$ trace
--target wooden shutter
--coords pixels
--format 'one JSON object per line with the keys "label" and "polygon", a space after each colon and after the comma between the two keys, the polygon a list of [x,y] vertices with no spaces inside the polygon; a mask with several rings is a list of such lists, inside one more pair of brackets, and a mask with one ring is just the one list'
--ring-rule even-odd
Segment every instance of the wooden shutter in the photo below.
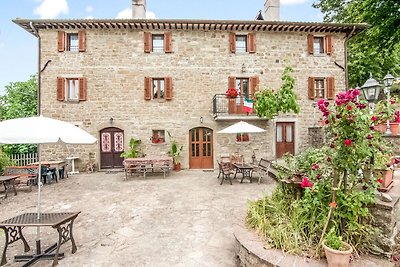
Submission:
{"label": "wooden shutter", "polygon": [[144,32],[144,52],[146,53],[150,53],[152,50],[152,34],[149,32]]}
{"label": "wooden shutter", "polygon": [[231,32],[229,36],[229,40],[230,50],[231,53],[235,53],[236,51],[236,34],[232,32]]}
{"label": "wooden shutter", "polygon": [[152,85],[152,78],[148,77],[145,77],[144,80],[144,99],[147,100],[151,100],[151,93],[152,89],[151,91]]}
{"label": "wooden shutter", "polygon": [[65,99],[65,78],[61,77],[57,77],[57,100],[60,101],[64,101]]}
{"label": "wooden shutter", "polygon": [[255,99],[255,93],[258,89],[259,83],[259,77],[257,76],[252,76],[254,77],[250,77],[250,90],[251,98],[254,99]]}
{"label": "wooden shutter", "polygon": [[167,100],[171,100],[173,95],[172,88],[172,78],[170,77],[166,77],[164,78],[165,94],[165,99]]}
{"label": "wooden shutter", "polygon": [[164,52],[167,53],[171,53],[172,51],[172,33],[170,32],[165,32],[164,35]]}
{"label": "wooden shutter", "polygon": [[82,101],[86,101],[87,97],[86,79],[86,78],[83,77],[78,79],[79,87],[79,100]]}
{"label": "wooden shutter", "polygon": [[328,35],[325,37],[326,47],[326,53],[327,55],[331,55],[333,52],[333,39],[332,35]]}
{"label": "wooden shutter", "polygon": [[79,52],[85,52],[86,48],[86,35],[85,31],[79,31],[78,34],[78,42]]}
{"label": "wooden shutter", "polygon": [[307,44],[308,42],[308,52],[309,54],[313,54],[314,52],[314,36],[313,34],[309,34],[308,37],[307,42],[308,40]]}
{"label": "wooden shutter", "polygon": [[233,76],[229,76],[228,79],[228,89],[233,88],[237,89],[236,88],[236,78]]}
{"label": "wooden shutter", "polygon": [[65,32],[63,31],[58,31],[58,52],[62,52],[65,51]]}
{"label": "wooden shutter", "polygon": [[249,53],[255,53],[256,51],[256,37],[255,33],[249,33],[247,36],[247,49]]}
{"label": "wooden shutter", "polygon": [[309,77],[308,80],[308,95],[309,99],[314,99],[315,97],[315,78],[313,77]]}
{"label": "wooden shutter", "polygon": [[333,100],[334,98],[335,92],[334,77],[327,77],[327,97],[329,100]]}

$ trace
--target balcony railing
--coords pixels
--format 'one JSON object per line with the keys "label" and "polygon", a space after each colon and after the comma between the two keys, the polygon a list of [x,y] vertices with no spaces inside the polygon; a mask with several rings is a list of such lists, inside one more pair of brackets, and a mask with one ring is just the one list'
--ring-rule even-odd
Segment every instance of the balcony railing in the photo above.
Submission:
{"label": "balcony railing", "polygon": [[[245,101],[244,96],[239,94],[236,98],[227,98],[225,94],[218,94],[213,96],[213,115],[215,120],[224,120],[247,119],[259,119],[254,111],[254,106],[252,112],[247,112],[244,106]],[[253,98],[250,94],[247,98],[251,99]]]}

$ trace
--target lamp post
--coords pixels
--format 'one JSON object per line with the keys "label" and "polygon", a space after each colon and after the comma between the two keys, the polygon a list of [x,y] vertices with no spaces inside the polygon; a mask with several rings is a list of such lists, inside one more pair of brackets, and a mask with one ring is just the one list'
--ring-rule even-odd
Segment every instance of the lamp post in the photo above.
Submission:
{"label": "lamp post", "polygon": [[[387,96],[387,100],[388,110],[390,107],[390,88],[393,84],[394,80],[394,77],[390,74],[389,73],[383,78],[383,82],[385,87],[384,92],[385,92]],[[393,133],[391,133],[390,124],[390,120],[388,117],[386,124],[386,130],[385,134],[389,135]]]}
{"label": "lamp post", "polygon": [[378,98],[380,91],[380,84],[373,78],[372,77],[372,73],[370,77],[367,81],[366,81],[364,85],[361,86],[361,90],[365,99],[369,102],[370,111],[371,115],[374,111],[374,103]]}

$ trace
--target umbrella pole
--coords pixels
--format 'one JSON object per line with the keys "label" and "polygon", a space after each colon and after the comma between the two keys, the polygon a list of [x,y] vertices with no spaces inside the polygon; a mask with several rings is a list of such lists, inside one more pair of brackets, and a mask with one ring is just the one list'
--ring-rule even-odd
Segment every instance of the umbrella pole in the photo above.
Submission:
{"label": "umbrella pole", "polygon": [[[38,144],[38,162],[39,160],[38,169],[38,194],[37,213],[37,220],[40,220],[41,207],[40,203],[41,205],[41,153],[40,144]],[[41,254],[40,235],[40,227],[37,227],[37,231],[36,248],[37,251],[36,252],[38,255]]]}

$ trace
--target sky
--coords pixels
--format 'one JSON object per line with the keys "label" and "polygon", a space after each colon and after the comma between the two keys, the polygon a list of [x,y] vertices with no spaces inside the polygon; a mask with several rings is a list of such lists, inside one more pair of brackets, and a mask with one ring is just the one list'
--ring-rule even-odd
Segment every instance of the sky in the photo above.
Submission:
{"label": "sky", "polygon": [[[130,18],[131,12],[131,0],[0,0],[0,94],[5,94],[5,86],[12,82],[27,81],[31,75],[36,74],[38,69],[38,39],[11,21],[16,18],[29,19],[101,19]],[[263,10],[265,0],[147,0],[147,18],[164,19],[200,19],[251,20],[255,18],[259,10]],[[321,22],[323,17],[319,10],[312,8],[312,3],[317,0],[281,0],[280,17],[282,21],[316,22]]]}

